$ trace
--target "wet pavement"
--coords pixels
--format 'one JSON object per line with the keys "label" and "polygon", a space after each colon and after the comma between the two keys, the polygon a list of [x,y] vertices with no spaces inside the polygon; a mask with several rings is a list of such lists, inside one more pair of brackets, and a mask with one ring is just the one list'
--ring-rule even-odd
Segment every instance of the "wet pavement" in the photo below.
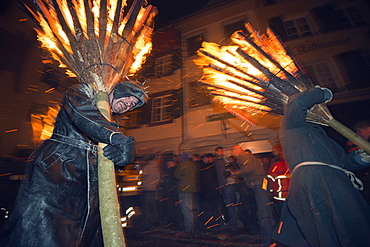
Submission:
{"label": "wet pavement", "polygon": [[231,234],[228,232],[220,230],[206,230],[198,231],[193,235],[187,235],[180,231],[166,228],[158,228],[143,232],[135,232],[129,229],[126,229],[126,236],[128,241],[128,247],[172,247],[176,246],[193,247],[215,247],[220,246],[227,247],[231,246],[236,247],[240,246],[247,247],[262,247],[260,238],[257,233],[247,233],[243,230]]}

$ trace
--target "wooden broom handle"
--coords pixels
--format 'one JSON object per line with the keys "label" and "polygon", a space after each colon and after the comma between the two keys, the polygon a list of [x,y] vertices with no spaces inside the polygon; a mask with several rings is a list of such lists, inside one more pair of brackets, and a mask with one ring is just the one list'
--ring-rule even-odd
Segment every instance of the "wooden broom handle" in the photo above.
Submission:
{"label": "wooden broom handle", "polygon": [[353,131],[336,120],[334,119],[332,119],[328,121],[328,125],[334,129],[345,137],[349,140],[351,141],[359,147],[369,154],[370,154],[370,143],[361,137]]}

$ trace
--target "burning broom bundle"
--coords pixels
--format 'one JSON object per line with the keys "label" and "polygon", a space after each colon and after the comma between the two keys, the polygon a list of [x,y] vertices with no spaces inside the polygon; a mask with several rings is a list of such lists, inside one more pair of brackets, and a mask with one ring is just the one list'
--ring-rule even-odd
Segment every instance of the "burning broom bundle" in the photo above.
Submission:
{"label": "burning broom bundle", "polygon": [[[111,112],[108,100],[108,95],[119,81],[138,70],[145,56],[151,50],[151,39],[153,19],[156,14],[156,9],[150,5],[145,6],[143,0],[134,0],[130,7],[126,7],[127,3],[123,0],[33,0],[38,11],[34,12],[27,6],[23,5],[23,9],[30,13],[39,26],[36,31],[43,48],[47,49],[55,60],[59,61],[60,67],[65,68],[68,75],[77,77],[78,81],[90,84],[96,93],[98,108],[107,119],[111,121]],[[113,164],[99,152],[99,190],[100,208],[104,242],[105,246],[126,246],[120,222],[120,214],[116,188],[114,168]],[[103,149],[104,144],[98,146]]]}
{"label": "burning broom bundle", "polygon": [[[266,34],[262,35],[257,32],[250,24],[246,24],[246,28],[250,35],[245,34],[243,31],[238,31],[233,34],[231,38],[235,45],[221,47],[215,43],[203,42],[203,48],[198,50],[198,55],[201,57],[194,62],[203,67],[203,78],[199,81],[208,86],[215,102],[224,105],[225,109],[244,121],[252,125],[256,125],[256,120],[252,117],[251,113],[269,113],[281,116],[283,113],[283,106],[287,103],[290,96],[314,86],[299,64],[284,44],[274,32],[268,28]],[[370,153],[370,144],[352,131],[334,119],[324,103],[315,105],[312,107],[307,115],[307,120],[319,124],[332,127],[344,136],[369,153]]]}

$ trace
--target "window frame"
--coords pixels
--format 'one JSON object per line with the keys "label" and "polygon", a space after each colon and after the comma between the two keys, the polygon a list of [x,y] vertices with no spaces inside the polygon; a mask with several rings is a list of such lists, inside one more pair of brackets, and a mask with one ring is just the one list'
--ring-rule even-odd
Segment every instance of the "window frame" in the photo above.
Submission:
{"label": "window frame", "polygon": [[174,61],[174,55],[172,54],[167,54],[156,58],[155,60],[155,64],[154,71],[156,77],[160,77],[169,75],[173,73],[173,69],[172,65]]}
{"label": "window frame", "polygon": [[336,75],[332,66],[330,62],[326,61],[322,61],[320,62],[312,63],[308,65],[305,66],[306,69],[310,78],[313,83],[313,84],[322,86],[330,89],[334,92],[338,91],[341,87],[339,83],[340,81],[336,79]]}
{"label": "window frame", "polygon": [[[369,22],[366,17],[362,12],[360,8],[356,5],[351,5],[347,6],[343,6],[335,9],[336,14],[337,12],[338,17],[340,20],[343,27],[348,29],[362,27],[366,26]],[[357,12],[354,16],[353,13],[349,13],[349,9],[351,8],[355,8]],[[358,20],[354,20],[353,16],[359,17],[359,15],[362,19],[360,21]],[[357,24],[360,22],[362,22],[362,24]],[[348,21],[344,21],[344,17],[346,20]]]}
{"label": "window frame", "polygon": [[[308,16],[299,16],[301,17],[287,19],[283,20],[283,26],[289,40],[302,39],[300,38],[310,37],[314,35],[314,31],[313,26],[310,22]],[[289,22],[293,24],[292,26],[286,26]],[[305,23],[299,23],[299,21],[303,20],[304,18]],[[294,29],[297,31],[293,33],[288,30],[292,30]],[[308,26],[308,30],[304,30],[304,26]]]}
{"label": "window frame", "polygon": [[194,81],[190,81],[189,84],[188,90],[189,94],[188,107],[190,108],[194,108],[202,106],[209,105],[212,103],[212,99],[209,94],[208,90],[203,90],[207,87],[205,85],[196,80]]}
{"label": "window frame", "polygon": [[[172,101],[173,94],[165,94],[167,95],[163,95],[155,97],[152,98],[151,117],[151,123],[159,123],[167,121],[172,119],[171,113],[169,109],[172,105],[171,101]],[[156,106],[156,100],[157,100],[160,99],[160,105],[158,106]],[[167,99],[167,100],[164,105],[163,103],[163,99]],[[165,114],[169,116],[167,118],[163,118]],[[155,113],[155,110],[159,110],[159,113]],[[155,119],[156,116],[160,116],[159,119]],[[163,109],[166,109],[166,112],[163,112]]]}

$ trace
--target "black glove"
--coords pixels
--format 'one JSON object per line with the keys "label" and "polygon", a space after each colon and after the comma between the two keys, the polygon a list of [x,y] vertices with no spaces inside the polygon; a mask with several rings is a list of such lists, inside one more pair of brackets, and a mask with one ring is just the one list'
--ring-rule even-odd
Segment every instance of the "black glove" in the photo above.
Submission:
{"label": "black glove", "polygon": [[117,133],[117,137],[120,136],[119,138],[114,138],[113,136],[112,141],[113,145],[108,144],[108,145],[103,148],[104,153],[105,157],[106,157],[112,161],[116,165],[121,166],[125,166],[130,164],[134,161],[135,141],[133,137],[129,136],[125,136],[118,134]]}

